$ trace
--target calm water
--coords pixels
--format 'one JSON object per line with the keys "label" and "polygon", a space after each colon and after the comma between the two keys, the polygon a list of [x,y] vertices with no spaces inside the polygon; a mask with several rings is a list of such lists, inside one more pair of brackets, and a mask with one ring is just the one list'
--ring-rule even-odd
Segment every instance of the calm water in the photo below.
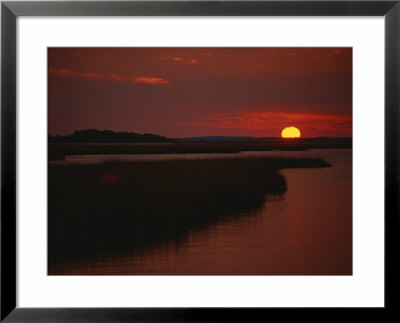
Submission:
{"label": "calm water", "polygon": [[283,196],[268,196],[262,208],[239,217],[235,216],[201,230],[189,232],[187,237],[178,243],[174,242],[143,251],[139,254],[126,256],[116,255],[114,257],[73,264],[59,268],[59,274],[118,275],[301,275],[352,275],[352,149],[316,149],[315,150],[296,152],[291,151],[247,152],[236,154],[145,155],[105,155],[68,157],[64,163],[97,163],[106,159],[143,160],[188,159],[232,156],[237,157],[252,155],[257,156],[291,156],[296,157],[315,156],[322,157],[334,165],[330,168],[281,170],[287,179],[288,189]]}

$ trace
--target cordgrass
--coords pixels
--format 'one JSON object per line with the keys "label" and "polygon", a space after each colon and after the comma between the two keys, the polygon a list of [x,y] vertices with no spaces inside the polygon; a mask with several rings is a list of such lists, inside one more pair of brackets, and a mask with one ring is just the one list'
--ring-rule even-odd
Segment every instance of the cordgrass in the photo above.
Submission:
{"label": "cordgrass", "polygon": [[48,165],[48,246],[49,274],[53,274],[52,269],[57,264],[94,257],[108,256],[118,253],[131,252],[159,244],[167,240],[179,240],[186,236],[190,230],[204,227],[244,210],[248,211],[262,206],[265,201],[266,194],[283,194],[287,188],[286,180],[279,170],[285,168],[327,167],[331,165],[320,158],[273,158],[249,157],[245,158],[186,160],[177,160],[154,162],[110,162],[92,165]]}
{"label": "cordgrass", "polygon": [[199,153],[236,153],[242,151],[258,151],[281,150],[290,150],[294,151],[323,148],[352,148],[352,143],[351,138],[309,139],[290,139],[271,141],[229,142],[221,142],[217,141],[211,142],[188,142],[166,143],[142,144],[122,144],[124,143],[109,144],[61,143],[48,143],[48,160],[64,160],[65,156],[72,155],[114,154],[176,154]]}

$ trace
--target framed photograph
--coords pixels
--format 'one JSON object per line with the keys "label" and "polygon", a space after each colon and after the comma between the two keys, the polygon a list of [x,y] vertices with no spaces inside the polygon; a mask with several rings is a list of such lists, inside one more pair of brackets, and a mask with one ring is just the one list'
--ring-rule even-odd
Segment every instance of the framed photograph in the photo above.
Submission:
{"label": "framed photograph", "polygon": [[400,4],[396,1],[141,1],[44,2],[3,1],[1,7],[1,95],[1,320],[7,322],[31,321],[72,322],[101,321],[252,321],[266,312],[356,308],[378,317],[396,309],[399,233],[398,184],[399,160],[399,26]]}

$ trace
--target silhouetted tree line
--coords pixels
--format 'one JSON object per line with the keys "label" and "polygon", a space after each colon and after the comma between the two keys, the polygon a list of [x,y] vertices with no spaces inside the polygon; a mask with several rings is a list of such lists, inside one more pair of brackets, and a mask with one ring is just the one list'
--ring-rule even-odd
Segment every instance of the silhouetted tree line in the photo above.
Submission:
{"label": "silhouetted tree line", "polygon": [[102,131],[94,129],[88,129],[86,130],[80,130],[74,131],[74,133],[70,135],[62,136],[58,135],[54,136],[49,135],[48,138],[49,143],[143,143],[162,142],[166,142],[171,141],[167,138],[162,136],[151,134],[140,134],[132,132],[116,132],[109,130],[104,130]]}

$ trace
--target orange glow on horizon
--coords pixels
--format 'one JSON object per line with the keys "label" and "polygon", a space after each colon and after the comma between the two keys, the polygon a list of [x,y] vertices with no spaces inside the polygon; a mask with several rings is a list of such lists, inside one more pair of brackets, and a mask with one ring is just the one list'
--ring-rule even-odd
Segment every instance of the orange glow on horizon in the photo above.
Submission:
{"label": "orange glow on horizon", "polygon": [[282,138],[300,138],[301,134],[299,129],[295,127],[287,127],[283,129],[281,134]]}

